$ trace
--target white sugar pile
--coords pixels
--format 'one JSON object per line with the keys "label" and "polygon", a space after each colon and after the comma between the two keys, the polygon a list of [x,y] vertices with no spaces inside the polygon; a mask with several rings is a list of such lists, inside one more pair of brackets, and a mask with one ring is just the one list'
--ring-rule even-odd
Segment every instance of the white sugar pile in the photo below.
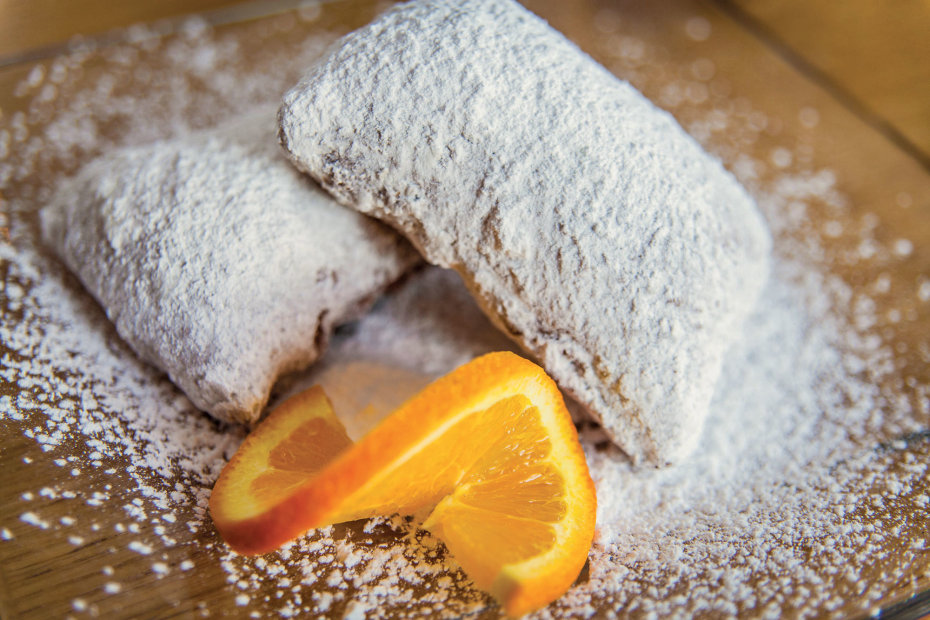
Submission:
{"label": "white sugar pile", "polygon": [[[26,111],[0,118],[0,259],[4,269],[0,426],[5,434],[25,435],[36,448],[15,465],[25,470],[40,460],[60,465],[61,476],[23,494],[17,520],[0,524],[0,548],[26,535],[65,535],[78,550],[99,538],[102,520],[51,519],[50,501],[74,506],[74,512],[119,506],[109,546],[132,551],[149,563],[153,580],[183,580],[195,568],[222,567],[228,586],[222,591],[223,609],[262,618],[272,613],[361,617],[378,613],[450,616],[489,611],[490,600],[470,586],[436,541],[400,517],[319,529],[277,553],[253,560],[232,554],[215,538],[204,510],[212,481],[242,438],[243,431],[214,423],[191,405],[163,376],[138,361],[122,344],[100,310],[38,243],[34,214],[64,170],[117,144],[140,143],[213,122],[224,115],[276,96],[332,37],[324,33],[307,39],[299,53],[282,49],[252,67],[249,48],[199,22],[189,23],[178,37],[142,36],[95,55],[86,51],[36,67],[19,89]],[[871,327],[876,323],[875,303],[831,274],[823,261],[824,245],[807,212],[825,205],[839,222],[848,217],[831,172],[804,169],[804,153],[786,148],[773,158],[775,173],[759,176],[769,164],[741,151],[718,147],[726,163],[750,185],[777,236],[773,279],[738,345],[730,354],[695,458],[671,470],[634,469],[590,423],[582,427],[582,438],[599,494],[598,532],[589,567],[575,588],[539,616],[592,615],[597,608],[642,615],[738,614],[776,617],[789,608],[794,615],[865,611],[895,586],[929,576],[910,569],[926,566],[927,462],[917,456],[926,439],[894,440],[925,427],[930,405],[928,385],[911,385],[912,399],[878,387],[896,372],[892,346]],[[431,267],[412,276],[378,303],[370,315],[338,332],[323,362],[307,374],[284,381],[281,392],[320,379],[357,436],[406,392],[484,351],[511,347],[472,302],[457,276]],[[712,145],[724,126],[736,145],[767,119],[750,108],[726,105],[730,96],[679,98],[700,120],[689,127],[693,134]],[[683,71],[670,60],[659,61],[647,43],[615,30],[603,34],[618,57],[615,69],[642,80],[640,69],[653,65],[672,108],[676,93],[695,93],[695,80],[674,77]],[[105,610],[109,600],[127,594],[125,567],[101,567],[93,591],[71,602],[75,611]],[[895,254],[872,236],[874,227],[862,227],[856,247],[868,249],[861,258]],[[708,35],[706,22],[689,22],[688,35]],[[816,125],[816,111],[806,112],[807,123]]]}

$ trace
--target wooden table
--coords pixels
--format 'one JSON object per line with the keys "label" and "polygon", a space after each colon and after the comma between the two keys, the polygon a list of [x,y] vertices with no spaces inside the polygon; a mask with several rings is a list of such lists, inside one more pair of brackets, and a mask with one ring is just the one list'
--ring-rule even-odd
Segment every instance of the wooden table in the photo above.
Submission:
{"label": "wooden table", "polygon": [[[658,104],[667,107],[689,131],[701,132],[694,123],[707,116],[707,89],[688,99],[662,89],[669,80],[641,70],[616,46],[635,37],[670,68],[693,71],[692,81],[727,91],[723,96],[748,105],[770,123],[751,144],[735,145],[716,135],[698,136],[731,167],[738,161],[740,148],[778,158],[779,148],[806,155],[805,167],[833,171],[839,189],[850,203],[848,222],[873,222],[876,239],[892,248],[898,238],[913,242],[906,255],[866,267],[836,264],[833,271],[855,287],[869,287],[880,277],[890,278],[891,293],[879,301],[905,317],[879,326],[885,339],[895,344],[901,377],[914,377],[913,385],[930,385],[930,306],[919,294],[930,282],[930,4],[921,0],[903,0],[893,5],[862,0],[811,3],[798,0],[745,0],[638,2],[530,0],[525,3],[611,69],[632,82]],[[221,569],[209,567],[209,559],[218,557],[215,534],[208,527],[193,533],[179,523],[161,524],[180,544],[155,551],[151,557],[114,546],[112,533],[128,526],[125,506],[138,496],[130,477],[90,471],[77,478],[55,461],[60,450],[45,452],[23,431],[42,420],[13,419],[22,388],[0,377],[0,397],[8,397],[0,414],[0,523],[12,540],[0,540],[0,617],[37,618],[90,614],[105,617],[191,617],[210,614],[246,615]],[[21,92],[34,67],[66,53],[73,36],[111,46],[124,36],[109,30],[135,22],[158,20],[165,32],[177,29],[178,15],[200,10],[208,21],[248,38],[273,38],[260,24],[274,24],[275,16],[244,22],[261,14],[291,11],[289,2],[235,4],[226,0],[116,3],[93,0],[0,0],[0,128],[9,127],[31,100]],[[881,604],[897,613],[916,615],[930,610],[930,550],[913,560],[912,577],[887,588]],[[342,31],[365,23],[373,14],[371,3],[352,1],[325,4],[318,20],[274,37],[285,39],[301,36],[300,28]],[[22,198],[42,183],[34,176],[0,185],[0,244],[7,238],[10,219],[32,215],[10,212],[10,198]],[[105,503],[69,502],[60,489],[79,494],[109,484]],[[853,593],[848,595],[840,614],[861,615],[867,611]],[[930,441],[918,437],[905,451],[930,460]],[[108,571],[119,571],[121,593],[103,593]],[[62,517],[95,526],[82,529],[79,537],[58,525]],[[5,298],[2,323],[4,337],[18,316]],[[117,471],[132,465],[131,459],[111,458],[102,468]],[[26,511],[36,514],[47,528],[22,522]],[[5,292],[12,281],[7,265],[0,262]],[[902,384],[901,397],[919,399],[911,386]],[[168,569],[167,576],[151,569],[155,558]],[[62,450],[83,449],[65,437]],[[196,562],[197,570],[183,571],[186,561]],[[834,248],[838,254],[847,240],[840,237]]]}

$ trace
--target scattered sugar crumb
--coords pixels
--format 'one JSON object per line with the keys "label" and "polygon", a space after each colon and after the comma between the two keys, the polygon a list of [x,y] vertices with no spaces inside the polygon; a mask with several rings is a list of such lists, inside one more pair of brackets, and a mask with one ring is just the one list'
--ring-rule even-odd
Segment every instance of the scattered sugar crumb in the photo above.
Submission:
{"label": "scattered sugar crumb", "polygon": [[36,513],[29,511],[21,514],[19,518],[22,522],[32,525],[41,529],[47,529],[51,526],[48,522],[40,518]]}
{"label": "scattered sugar crumb", "polygon": [[820,120],[820,115],[816,108],[811,107],[803,107],[799,112],[799,120],[802,126],[808,129],[812,129],[816,127]]}
{"label": "scattered sugar crumb", "polygon": [[138,541],[133,541],[129,543],[128,548],[133,551],[140,554],[145,555],[149,555],[153,552],[153,548],[151,546]]}
{"label": "scattered sugar crumb", "polygon": [[688,36],[695,41],[705,41],[710,37],[712,28],[711,24],[705,17],[695,16],[687,20],[685,29]]}
{"label": "scattered sugar crumb", "polygon": [[913,198],[910,193],[904,192],[899,192],[896,196],[896,203],[899,207],[904,208],[909,208],[913,203]]}
{"label": "scattered sugar crumb", "polygon": [[895,254],[899,256],[905,257],[910,255],[913,251],[913,243],[907,239],[902,238],[896,240],[893,246]]}
{"label": "scattered sugar crumb", "polygon": [[793,156],[790,150],[783,147],[779,147],[772,151],[771,158],[772,164],[778,168],[786,168],[790,166],[793,160]]}
{"label": "scattered sugar crumb", "polygon": [[930,301],[930,278],[925,278],[920,281],[918,287],[917,296],[921,301],[925,302]]}

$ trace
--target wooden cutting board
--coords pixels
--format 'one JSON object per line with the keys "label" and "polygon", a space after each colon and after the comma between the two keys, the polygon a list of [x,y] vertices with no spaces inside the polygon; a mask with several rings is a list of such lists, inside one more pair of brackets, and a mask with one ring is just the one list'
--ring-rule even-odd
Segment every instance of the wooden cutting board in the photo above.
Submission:
{"label": "wooden cutting board", "polygon": [[[918,294],[930,275],[930,68],[930,37],[913,37],[913,32],[930,32],[930,10],[913,0],[896,20],[883,13],[868,19],[870,2],[820,3],[816,10],[791,1],[697,3],[680,0],[662,2],[529,0],[526,4],[604,64],[668,110],[732,168],[744,153],[774,164],[759,179],[776,174],[784,153],[803,154],[806,161],[783,163],[830,170],[849,205],[841,225],[848,230],[871,221],[878,241],[890,247],[903,238],[912,244],[908,252],[865,264],[831,263],[831,271],[862,291],[886,277],[888,294],[878,297],[878,316],[898,313],[876,327],[895,350],[894,388],[930,426],[914,386],[930,384],[930,304]],[[0,614],[3,618],[132,617],[268,616],[282,607],[279,581],[248,590],[247,602],[222,566],[222,545],[196,505],[181,506],[177,522],[139,522],[131,517],[139,491],[132,458],[115,455],[94,467],[91,448],[78,437],[63,436],[58,446],[45,452],[35,438],[43,420],[15,414],[35,393],[0,375],[0,477],[0,574]],[[47,123],[34,108],[36,95],[23,86],[39,65],[46,71],[69,50],[56,46],[67,35],[177,14],[177,3],[139,2],[126,14],[107,14],[109,3],[72,4],[69,15],[50,9],[25,16],[23,5],[0,5],[0,56],[13,60],[0,67],[0,128],[12,129],[18,118],[36,118],[36,132]],[[219,35],[236,41],[257,66],[288,55],[289,46],[317,32],[340,34],[368,22],[379,9],[375,2],[348,0],[297,10],[274,2],[274,13],[258,2],[204,15]],[[930,551],[904,553],[919,533],[904,529],[901,551],[879,564],[854,567],[867,575],[898,571],[911,576],[886,586],[880,604],[887,607],[930,589]],[[14,198],[20,206],[77,162],[47,162],[22,178],[8,179],[0,189],[0,243],[9,242],[8,227],[13,217],[34,225],[29,210],[10,212]],[[725,131],[703,133],[698,123],[723,99],[753,109],[768,125],[750,143]],[[930,460],[930,441],[925,435],[891,446],[886,474],[875,487],[893,486],[907,459]],[[5,282],[0,354],[9,355],[8,328],[21,318],[5,291],[28,283],[14,282],[6,265],[0,263]],[[372,545],[396,545],[396,534],[384,527],[369,531],[359,522],[337,528],[334,538],[368,537]],[[876,605],[857,592],[837,592],[843,603],[828,614],[861,615]],[[106,69],[91,50],[72,93],[100,78]],[[314,601],[334,586],[319,582],[303,586],[303,599]],[[155,52],[128,60],[153,71],[165,65]],[[903,508],[891,506],[868,517],[881,528]],[[161,23],[165,41],[186,36],[178,21]],[[861,67],[849,59],[865,53],[887,59],[879,66]],[[346,610],[345,599],[318,614],[340,617]],[[838,236],[830,248],[838,256],[853,240]],[[497,612],[479,599],[474,608],[479,615],[495,616]],[[827,213],[813,210],[811,227],[826,225]],[[202,125],[212,122],[207,110],[190,111]],[[673,92],[672,84],[693,86],[692,92]],[[116,45],[120,37],[107,35],[100,45]],[[224,2],[202,2],[197,9],[213,9]],[[36,58],[30,60],[30,49],[49,45]],[[606,598],[598,611],[615,612]],[[930,493],[930,481],[911,493]],[[436,606],[416,608],[422,613],[436,612]],[[3,37],[4,27],[18,36]],[[28,148],[25,140],[11,148]],[[187,522],[204,523],[193,530]],[[176,543],[161,544],[167,535]],[[792,614],[787,602],[781,613]]]}

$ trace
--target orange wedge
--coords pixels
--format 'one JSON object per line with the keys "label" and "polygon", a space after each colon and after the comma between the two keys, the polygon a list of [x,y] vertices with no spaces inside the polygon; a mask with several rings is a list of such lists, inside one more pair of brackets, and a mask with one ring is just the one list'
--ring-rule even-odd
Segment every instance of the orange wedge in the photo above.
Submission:
{"label": "orange wedge", "polygon": [[355,445],[351,445],[319,388],[284,403],[252,433],[221,474],[211,496],[210,507],[217,529],[232,548],[241,553],[265,553],[315,527],[379,515],[431,512],[422,525],[440,538],[476,585],[490,592],[511,616],[521,615],[550,603],[566,591],[582,569],[593,538],[596,507],[595,492],[575,429],[556,386],[540,367],[513,354],[504,352],[484,355],[436,381],[398,409]]}

